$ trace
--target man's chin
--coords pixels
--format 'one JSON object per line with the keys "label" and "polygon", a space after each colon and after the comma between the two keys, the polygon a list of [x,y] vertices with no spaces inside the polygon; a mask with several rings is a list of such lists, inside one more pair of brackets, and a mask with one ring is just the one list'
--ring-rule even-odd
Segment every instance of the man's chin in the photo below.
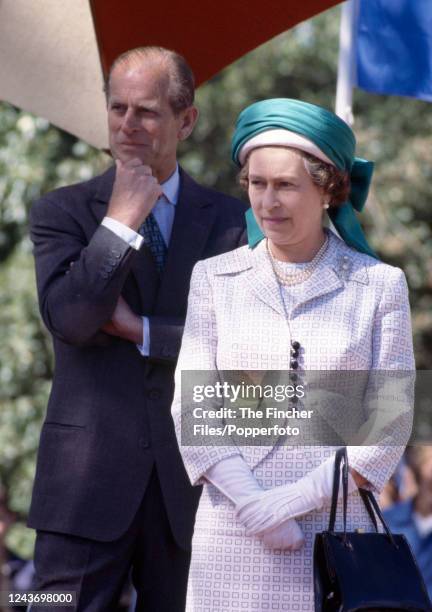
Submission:
{"label": "man's chin", "polygon": [[130,146],[123,146],[123,147],[116,149],[114,153],[114,157],[124,163],[125,163],[134,159],[138,159],[145,165],[151,166],[153,161],[152,156],[147,153],[147,154],[143,151],[143,147]]}

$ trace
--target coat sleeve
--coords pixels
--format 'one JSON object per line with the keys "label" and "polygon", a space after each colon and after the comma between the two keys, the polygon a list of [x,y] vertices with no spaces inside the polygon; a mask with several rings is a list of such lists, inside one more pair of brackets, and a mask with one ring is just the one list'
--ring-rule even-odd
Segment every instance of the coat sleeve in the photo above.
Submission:
{"label": "coat sleeve", "polygon": [[224,436],[205,435],[194,430],[195,425],[205,425],[216,428],[224,426],[220,419],[196,419],[193,414],[194,407],[198,406],[202,409],[216,410],[222,406],[218,401],[208,399],[198,404],[193,403],[193,387],[205,384],[211,386],[219,380],[216,361],[217,345],[217,327],[211,286],[208,279],[205,261],[196,263],[192,274],[185,327],[175,377],[175,390],[172,411],[178,443],[185,467],[192,484],[197,485],[204,483],[203,474],[212,466],[227,457],[241,454],[238,448],[231,439]]}
{"label": "coat sleeve", "polygon": [[129,245],[106,227],[100,225],[89,241],[78,221],[52,195],[35,202],[32,208],[30,219],[31,238],[34,245],[37,287],[41,314],[45,325],[54,336],[67,343],[78,345],[87,345],[97,335],[101,327],[110,319],[115,307],[133,258],[136,253]]}
{"label": "coat sleeve", "polygon": [[149,316],[150,350],[149,359],[156,362],[165,362],[175,364],[179,354],[184,327],[184,318],[180,317],[154,316]]}
{"label": "coat sleeve", "polygon": [[415,371],[409,301],[406,281],[403,272],[396,268],[386,267],[382,296],[374,318],[373,327],[373,361],[364,401],[366,409],[367,421],[358,435],[359,446],[349,446],[348,451],[350,465],[370,482],[373,490],[380,492],[396,468],[411,434],[413,418]]}

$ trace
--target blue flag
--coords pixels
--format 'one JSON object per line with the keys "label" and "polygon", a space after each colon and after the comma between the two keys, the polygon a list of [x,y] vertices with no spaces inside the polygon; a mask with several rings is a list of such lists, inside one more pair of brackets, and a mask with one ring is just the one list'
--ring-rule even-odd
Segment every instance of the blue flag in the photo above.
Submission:
{"label": "blue flag", "polygon": [[357,23],[357,85],[361,88],[374,93],[408,96],[432,101],[432,0],[360,0],[359,15]]}

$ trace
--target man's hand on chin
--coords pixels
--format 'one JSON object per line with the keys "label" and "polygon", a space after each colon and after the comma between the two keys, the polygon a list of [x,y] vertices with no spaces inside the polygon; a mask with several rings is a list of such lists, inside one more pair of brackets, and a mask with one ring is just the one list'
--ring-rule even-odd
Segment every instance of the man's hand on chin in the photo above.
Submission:
{"label": "man's hand on chin", "polygon": [[137,231],[151,212],[158,199],[163,193],[162,188],[157,179],[153,176],[151,167],[144,164],[137,158],[123,162],[119,159],[116,160],[116,174],[111,197],[109,203],[106,215],[111,218],[122,223],[135,231]]}
{"label": "man's hand on chin", "polygon": [[102,331],[103,331],[111,335],[119,337],[139,345],[141,345],[143,341],[143,327],[142,318],[134,313],[124,299],[120,296],[113,314],[111,320],[102,327]]}

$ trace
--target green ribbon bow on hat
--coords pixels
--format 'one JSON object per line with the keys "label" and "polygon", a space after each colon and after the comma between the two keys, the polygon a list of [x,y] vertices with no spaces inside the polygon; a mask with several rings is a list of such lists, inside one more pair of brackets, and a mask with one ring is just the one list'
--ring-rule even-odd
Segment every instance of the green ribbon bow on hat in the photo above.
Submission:
{"label": "green ribbon bow on hat", "polygon": [[[355,212],[361,212],[366,202],[374,167],[373,162],[355,157],[356,138],[349,126],[333,113],[321,107],[295,99],[277,98],[255,103],[243,110],[238,118],[232,142],[232,159],[240,167],[239,155],[243,145],[259,133],[275,129],[285,129],[303,136],[313,142],[335,165],[338,169],[350,172],[351,190],[347,202],[338,207],[329,208],[328,213],[334,225],[345,242],[357,250],[377,258],[377,256],[368,244]],[[264,238],[251,209],[246,214],[249,246],[253,247]]]}

